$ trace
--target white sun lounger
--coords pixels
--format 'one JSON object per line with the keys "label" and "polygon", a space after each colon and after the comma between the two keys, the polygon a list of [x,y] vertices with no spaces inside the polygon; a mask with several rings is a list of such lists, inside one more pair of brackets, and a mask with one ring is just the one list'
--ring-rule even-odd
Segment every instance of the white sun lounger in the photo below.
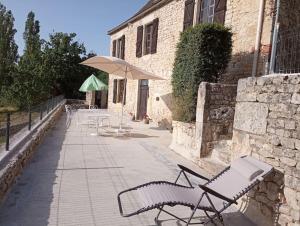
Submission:
{"label": "white sun lounger", "polygon": [[[158,217],[162,211],[181,221],[187,225],[202,224],[206,224],[214,221],[217,217],[224,226],[223,219],[221,213],[230,206],[238,202],[236,201],[257,185],[273,170],[272,166],[257,160],[253,157],[247,156],[238,159],[232,162],[231,166],[227,168],[213,178],[209,179],[183,166],[178,165],[181,170],[175,182],[174,183],[163,181],[156,181],[145,184],[123,191],[118,195],[118,199],[120,214],[124,217],[129,217],[135,215],[154,209],[158,209],[159,212],[154,222],[158,223]],[[142,208],[134,212],[126,214],[123,211],[121,199],[121,195],[135,191],[135,192]],[[164,209],[164,206],[175,206],[180,205],[190,207],[192,210],[191,214],[188,220],[180,218]],[[203,210],[209,220],[198,222],[192,222],[194,214],[198,210]],[[186,175],[188,174],[195,176],[206,181],[204,184],[194,187]],[[181,175],[184,175],[189,185],[190,186],[184,186],[177,184],[178,181]]]}

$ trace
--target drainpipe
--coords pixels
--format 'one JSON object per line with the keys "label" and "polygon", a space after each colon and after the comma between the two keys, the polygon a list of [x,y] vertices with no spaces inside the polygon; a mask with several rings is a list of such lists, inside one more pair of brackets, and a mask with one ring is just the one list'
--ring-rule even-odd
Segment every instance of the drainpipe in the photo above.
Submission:
{"label": "drainpipe", "polygon": [[259,13],[258,17],[258,21],[257,32],[255,46],[254,58],[252,70],[252,77],[256,77],[258,63],[260,48],[261,44],[261,40],[263,24],[264,16],[265,0],[261,0],[260,3]]}
{"label": "drainpipe", "polygon": [[272,48],[271,53],[270,66],[270,70],[269,70],[271,74],[274,74],[275,72],[275,64],[277,48],[278,35],[279,29],[279,16],[280,4],[280,0],[277,0],[276,14],[275,23],[273,34]]}

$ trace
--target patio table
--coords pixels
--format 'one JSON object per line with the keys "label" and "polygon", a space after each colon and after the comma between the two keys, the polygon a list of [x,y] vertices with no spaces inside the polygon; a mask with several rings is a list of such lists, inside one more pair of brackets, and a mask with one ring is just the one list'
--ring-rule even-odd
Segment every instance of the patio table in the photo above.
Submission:
{"label": "patio table", "polygon": [[91,135],[96,136],[100,135],[99,134],[99,127],[103,127],[105,119],[106,120],[108,121],[108,126],[110,126],[110,114],[104,114],[100,112],[94,111],[91,112],[88,112],[87,115],[87,119],[88,117],[89,121],[94,121],[96,125],[96,130],[97,128],[96,135],[95,133],[91,133]]}

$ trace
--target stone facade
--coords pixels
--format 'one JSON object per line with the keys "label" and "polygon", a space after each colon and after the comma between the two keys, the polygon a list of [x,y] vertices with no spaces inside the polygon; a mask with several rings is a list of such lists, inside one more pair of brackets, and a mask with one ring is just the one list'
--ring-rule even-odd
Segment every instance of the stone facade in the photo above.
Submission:
{"label": "stone facade", "polygon": [[[125,35],[125,60],[139,67],[165,78],[165,81],[150,81],[149,87],[148,110],[148,115],[155,121],[163,124],[170,123],[172,116],[172,98],[171,77],[176,49],[176,45],[179,40],[183,27],[184,12],[185,4],[185,0],[170,0],[161,7],[159,7],[139,19],[116,31],[111,34],[111,41],[116,40]],[[248,77],[252,70],[255,47],[255,42],[257,30],[260,0],[227,0],[227,9],[225,19],[225,26],[231,27],[233,34],[233,56],[227,71],[221,78],[221,82],[227,84],[236,84],[239,78]],[[267,71],[271,48],[275,1],[273,0],[266,0],[264,14],[260,53],[257,74],[262,76]],[[159,18],[158,40],[157,53],[147,55],[137,59],[136,55],[137,27],[148,23],[156,18]],[[127,90],[127,99],[125,110],[130,113],[137,113],[138,91],[138,81],[128,81]],[[120,111],[121,105],[112,103],[113,93],[113,81],[116,77],[110,74],[109,87],[109,95],[108,106],[110,111]],[[196,24],[200,9],[200,0],[195,0],[194,24]]]}
{"label": "stone facade", "polygon": [[[148,108],[147,114],[155,121],[164,124],[170,124],[172,117],[171,108],[172,104],[171,91],[172,93],[171,82],[171,76],[175,57],[176,45],[180,37],[180,34],[183,29],[184,5],[184,1],[180,0],[181,1],[172,1],[164,6],[154,11],[143,18],[131,24],[125,28],[111,35],[111,39],[116,40],[125,34],[125,60],[145,70],[167,79],[162,81],[149,81],[149,95],[147,108]],[[157,53],[145,55],[140,58],[136,58],[136,49],[137,27],[148,23],[154,20],[155,18],[159,18]],[[127,85],[127,93],[125,110],[129,113],[136,113],[137,109],[138,87],[138,81],[132,80],[128,80]],[[110,74],[109,85],[108,109],[112,111],[119,111],[121,107],[121,103],[114,104],[112,100],[113,98],[113,81],[116,77]]]}
{"label": "stone facade", "polygon": [[260,225],[272,225],[293,226],[300,225],[300,128],[300,75],[279,75],[267,77],[243,79],[239,81],[232,144],[232,159],[249,154],[273,166],[276,170],[249,195],[250,199],[245,197],[244,201],[248,205],[244,212]]}
{"label": "stone facade", "polygon": [[231,140],[235,108],[236,90],[236,85],[217,84],[204,82],[200,84],[198,92],[196,123],[194,124],[173,121],[173,134],[172,143],[170,146],[174,151],[195,162],[198,162],[201,157],[205,157],[211,154],[211,150],[216,142],[224,140]]}
{"label": "stone facade", "polygon": [[30,161],[36,150],[37,146],[41,143],[42,139],[46,136],[47,131],[55,124],[57,120],[61,115],[64,109],[64,105],[63,104],[59,106],[45,122],[31,136],[30,140],[23,144],[18,146],[18,150],[11,150],[7,159],[1,160],[0,173],[0,203],[4,200],[6,195],[15,182],[17,178],[22,172],[24,168]]}
{"label": "stone facade", "polygon": [[87,92],[86,95],[86,100],[85,104],[89,106],[94,105],[95,105],[95,91],[91,91],[93,92]]}
{"label": "stone facade", "polygon": [[[228,67],[225,75],[221,78],[221,82],[225,83],[236,84],[239,79],[247,77],[252,73],[253,62],[255,50],[255,43],[257,31],[260,0],[227,0],[227,8],[225,26],[232,28],[233,38],[233,52],[232,59]],[[268,66],[269,57],[271,49],[274,12],[275,3],[274,0],[266,0],[264,14],[261,42],[261,47],[259,55],[259,60],[257,72],[257,77],[266,74]]]}

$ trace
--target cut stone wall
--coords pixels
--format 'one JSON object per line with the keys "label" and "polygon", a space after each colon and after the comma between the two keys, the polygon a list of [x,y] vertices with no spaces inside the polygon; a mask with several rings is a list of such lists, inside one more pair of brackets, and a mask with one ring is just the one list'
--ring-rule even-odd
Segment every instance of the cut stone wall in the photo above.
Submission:
{"label": "cut stone wall", "polygon": [[[250,76],[252,71],[253,60],[255,49],[255,43],[257,31],[260,0],[227,0],[227,10],[224,24],[232,29],[233,37],[233,52],[232,59],[228,66],[227,71],[221,78],[221,82],[229,84],[237,84],[238,80]],[[264,75],[268,66],[269,55],[271,50],[271,41],[273,22],[275,2],[274,0],[266,0],[261,41],[261,47],[259,57],[259,62],[257,72],[257,76],[261,76]]]}
{"label": "cut stone wall", "polygon": [[[172,114],[171,110],[172,104],[172,97],[171,76],[175,57],[176,47],[183,29],[183,22],[185,1],[182,0],[178,1],[172,1],[139,20],[134,22],[122,30],[112,35],[111,40],[119,39],[123,35],[125,35],[125,60],[136,66],[166,79],[161,81],[149,81],[149,88],[148,109],[147,114],[157,123],[170,127],[172,119]],[[156,18],[159,18],[157,53],[145,55],[140,58],[136,58],[136,49],[137,27],[142,25],[146,25]],[[137,109],[138,93],[138,81],[134,80],[128,80],[127,85],[127,93],[125,110],[129,113],[136,113]],[[110,75],[109,82],[109,88],[108,107],[110,111],[120,111],[121,107],[120,103],[115,104],[112,102],[113,96],[113,79],[119,78],[113,75]]]}
{"label": "cut stone wall", "polygon": [[202,140],[199,144],[200,152],[200,157],[205,157],[211,154],[212,144],[217,141],[224,140],[230,140],[232,137],[232,132],[235,109],[236,97],[236,85],[220,84],[202,82],[199,87],[197,103],[196,128],[196,137],[198,137]]}
{"label": "cut stone wall", "polygon": [[244,208],[247,215],[259,225],[272,225],[293,226],[300,225],[300,75],[278,75],[267,77],[240,79],[238,86],[238,91],[232,143],[232,159],[245,155],[251,155],[265,162],[270,164],[275,168],[275,172],[271,175],[243,200],[247,204],[247,208]]}
{"label": "cut stone wall", "polygon": [[86,92],[86,103],[84,103],[90,106],[91,105],[95,105],[95,91],[91,91],[93,92]]}
{"label": "cut stone wall", "polygon": [[[170,123],[172,119],[172,95],[171,78],[175,56],[176,47],[183,29],[184,6],[185,0],[174,0],[139,20],[134,22],[111,36],[111,40],[119,39],[124,34],[126,38],[125,49],[125,60],[133,64],[157,75],[164,77],[166,81],[149,81],[148,114],[154,121],[164,125]],[[221,82],[225,84],[237,84],[238,79],[248,77],[252,70],[259,6],[260,0],[227,0],[227,9],[225,21],[225,26],[231,27],[233,34],[233,56],[228,68],[227,73],[221,78]],[[137,27],[149,23],[155,18],[159,18],[158,45],[156,54],[150,54],[139,58],[135,57],[136,45]],[[271,45],[271,36],[274,6],[274,0],[266,0],[266,4],[264,16],[260,55],[258,69],[258,76],[263,75],[267,67]],[[128,81],[127,92],[127,100],[125,110],[129,113],[134,113],[137,111],[138,89],[138,81]],[[113,79],[118,78],[110,74],[109,85],[109,91],[108,108],[112,111],[120,111],[121,105],[112,103],[113,91]],[[195,6],[195,19],[199,10]],[[197,6],[200,0],[196,0]]]}
{"label": "cut stone wall", "polygon": [[28,164],[35,152],[38,146],[46,135],[48,130],[55,124],[57,120],[61,115],[64,109],[64,105],[60,105],[44,123],[44,124],[39,127],[31,136],[30,140],[24,143],[19,145],[16,150],[11,150],[7,157],[7,158],[1,160],[0,171],[0,203],[5,200],[6,195],[10,190],[18,176],[21,174],[24,168]]}
{"label": "cut stone wall", "polygon": [[197,144],[196,131],[196,127],[195,123],[186,123],[177,121],[173,121],[172,124],[173,131],[172,134],[172,141],[170,146],[169,147],[177,153],[186,158],[193,161],[193,162],[197,162],[198,161],[200,156],[199,151],[197,151]]}
{"label": "cut stone wall", "polygon": [[236,89],[236,85],[217,84],[204,82],[199,85],[197,104],[197,108],[196,123],[186,123],[173,121],[173,132],[172,143],[170,146],[174,151],[195,162],[199,161],[200,157],[207,157],[211,152],[213,142],[224,140],[230,140],[232,136],[233,121],[235,109]]}

